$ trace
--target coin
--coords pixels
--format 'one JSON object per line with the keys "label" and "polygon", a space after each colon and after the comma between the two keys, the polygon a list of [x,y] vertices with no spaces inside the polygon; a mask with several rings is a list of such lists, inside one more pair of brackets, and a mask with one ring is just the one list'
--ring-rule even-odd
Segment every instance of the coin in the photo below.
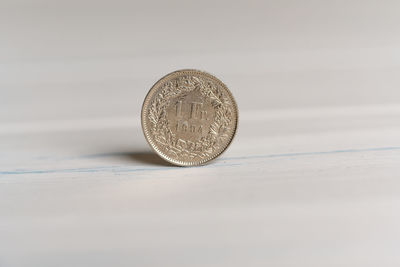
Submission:
{"label": "coin", "polygon": [[145,98],[142,108],[141,118],[143,131],[146,139],[150,145],[159,156],[172,164],[180,166],[189,166],[202,165],[214,159],[226,150],[232,141],[237,129],[238,119],[238,112],[237,105],[231,93],[225,84],[211,74],[197,70],[179,70],[166,75],[153,85]]}

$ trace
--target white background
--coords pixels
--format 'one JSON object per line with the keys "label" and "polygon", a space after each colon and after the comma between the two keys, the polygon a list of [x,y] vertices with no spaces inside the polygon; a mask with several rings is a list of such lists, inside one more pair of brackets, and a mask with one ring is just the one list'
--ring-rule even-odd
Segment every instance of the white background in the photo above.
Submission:
{"label": "white background", "polygon": [[[121,1],[88,1],[2,0],[0,4],[0,266],[317,266],[398,266],[400,241],[400,57],[400,1]],[[149,150],[140,128],[140,110],[144,97],[154,82],[167,73],[181,68],[195,68],[213,73],[227,84],[238,102],[240,115],[238,134],[226,153],[210,165],[194,168],[176,168],[165,164]]]}

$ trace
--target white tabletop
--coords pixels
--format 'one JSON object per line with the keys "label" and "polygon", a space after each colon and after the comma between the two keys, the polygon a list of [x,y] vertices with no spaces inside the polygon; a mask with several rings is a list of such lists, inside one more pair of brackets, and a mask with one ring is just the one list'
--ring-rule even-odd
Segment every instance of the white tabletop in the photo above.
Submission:
{"label": "white tabletop", "polygon": [[[157,1],[90,1],[4,0],[0,6],[0,266],[97,266],[228,266],[399,266],[400,227],[400,22],[398,1],[314,1]],[[152,152],[143,136],[139,118],[142,101],[152,84],[165,74],[182,68],[196,68],[213,73],[228,85],[239,104],[239,129],[233,143],[221,157],[206,166],[187,168],[169,166]]]}

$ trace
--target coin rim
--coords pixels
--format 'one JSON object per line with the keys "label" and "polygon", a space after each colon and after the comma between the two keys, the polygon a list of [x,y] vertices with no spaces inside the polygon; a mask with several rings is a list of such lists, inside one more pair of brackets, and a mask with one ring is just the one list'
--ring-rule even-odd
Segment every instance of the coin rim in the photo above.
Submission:
{"label": "coin rim", "polygon": [[[193,69],[182,69],[170,73],[164,76],[155,83],[151,88],[147,94],[145,98],[142,106],[141,115],[141,120],[142,130],[147,141],[152,149],[162,158],[168,162],[175,165],[180,166],[198,166],[210,163],[210,162],[218,157],[227,150],[227,149],[232,142],[236,134],[238,126],[239,117],[237,104],[231,92],[228,88],[223,82],[213,75],[207,72],[199,70]],[[235,112],[236,116],[236,120],[233,131],[230,136],[230,140],[226,144],[219,152],[203,160],[196,162],[188,162],[176,160],[173,159],[158,149],[156,144],[153,141],[149,133],[148,126],[146,122],[147,108],[153,95],[157,90],[159,86],[172,76],[182,75],[187,74],[197,74],[204,75],[213,80],[223,87],[229,95],[231,100],[233,104],[233,108]]]}

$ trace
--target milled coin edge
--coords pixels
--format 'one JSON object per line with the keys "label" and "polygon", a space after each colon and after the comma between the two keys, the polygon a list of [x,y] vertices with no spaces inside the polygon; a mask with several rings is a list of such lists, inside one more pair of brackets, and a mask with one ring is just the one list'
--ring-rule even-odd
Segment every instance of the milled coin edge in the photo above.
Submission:
{"label": "milled coin edge", "polygon": [[[142,130],[146,140],[152,149],[157,154],[162,158],[173,165],[185,167],[192,166],[199,166],[207,164],[214,160],[225,152],[232,142],[235,136],[238,129],[238,124],[239,118],[238,107],[236,101],[228,87],[219,79],[213,75],[207,72],[199,70],[193,69],[184,69],[180,70],[177,70],[165,75],[156,82],[151,88],[146,95],[142,106],[141,113],[141,120]],[[213,80],[222,86],[226,91],[231,99],[236,116],[234,128],[231,135],[229,140],[226,145],[221,148],[219,152],[213,155],[206,159],[200,161],[192,162],[187,162],[183,161],[175,160],[166,155],[161,151],[157,147],[157,146],[153,141],[148,131],[147,124],[147,108],[153,95],[157,91],[156,88],[157,88],[168,79],[174,76],[182,75],[182,73],[186,74],[199,74],[204,75]]]}

